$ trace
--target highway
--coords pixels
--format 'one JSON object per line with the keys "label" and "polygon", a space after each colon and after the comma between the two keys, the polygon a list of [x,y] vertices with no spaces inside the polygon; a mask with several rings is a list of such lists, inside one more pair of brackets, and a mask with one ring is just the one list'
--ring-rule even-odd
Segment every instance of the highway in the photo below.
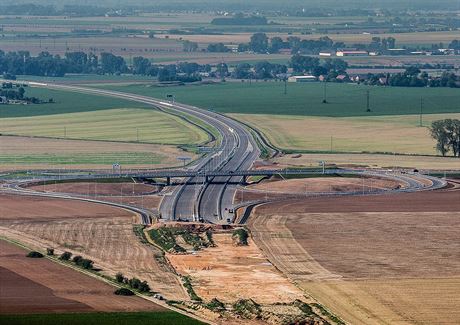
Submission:
{"label": "highway", "polygon": [[[184,113],[192,116],[215,128],[220,135],[221,140],[214,153],[205,156],[188,167],[192,171],[229,171],[250,168],[259,155],[259,150],[256,143],[249,130],[234,120],[223,115],[196,107],[143,96],[113,91],[75,86],[29,82],[30,86],[115,97],[151,105],[155,108],[172,113]],[[160,208],[161,218],[168,220],[185,220],[194,221],[201,220],[213,223],[225,223],[227,218],[232,218],[228,211],[232,204],[234,195],[236,191],[236,185],[227,183],[231,181],[236,182],[241,180],[242,176],[219,176],[214,179],[216,183],[208,184],[203,182],[203,177],[190,177],[179,185],[173,187],[170,192],[164,196]]]}
{"label": "highway", "polygon": [[[210,153],[200,158],[183,170],[169,170],[120,172],[119,177],[180,177],[184,179],[178,184],[173,184],[164,195],[159,209],[161,219],[166,220],[201,221],[218,224],[226,223],[233,220],[234,197],[238,185],[245,176],[269,173],[284,173],[279,171],[248,171],[260,153],[256,142],[251,133],[245,126],[234,120],[223,115],[192,106],[156,99],[149,97],[114,91],[88,88],[75,86],[29,82],[30,86],[115,97],[151,105],[154,108],[173,114],[186,114],[194,117],[214,128],[220,135],[214,150]],[[437,189],[445,186],[446,182],[436,178],[417,174],[417,178],[409,175],[384,171],[356,170],[326,170],[325,173],[338,173],[389,178],[401,181],[408,185],[403,189],[388,191],[390,192],[406,192]],[[21,188],[19,181],[4,185],[3,189],[19,194],[49,196],[70,199],[74,197],[68,195],[36,192]],[[84,179],[113,176],[110,172],[106,172],[83,171],[70,175],[60,175],[58,179],[71,178]],[[137,212],[142,216],[142,222],[147,224],[151,215],[149,211],[126,205],[116,205]],[[291,171],[284,172],[295,174],[318,173],[318,171]],[[78,197],[74,199],[114,205],[115,204]],[[428,186],[419,179],[429,180],[432,185]],[[356,195],[361,193],[353,193],[344,193],[344,195]],[[41,179],[54,178],[50,176]],[[205,183],[206,178],[211,181]]]}

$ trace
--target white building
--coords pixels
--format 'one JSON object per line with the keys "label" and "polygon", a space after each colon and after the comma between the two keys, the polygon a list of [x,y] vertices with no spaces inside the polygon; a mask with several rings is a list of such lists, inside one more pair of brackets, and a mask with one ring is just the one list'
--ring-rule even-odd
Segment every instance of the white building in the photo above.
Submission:
{"label": "white building", "polygon": [[336,52],[336,56],[340,57],[351,56],[367,56],[370,54],[366,51],[362,51],[352,50],[349,51],[343,50]]}
{"label": "white building", "polygon": [[288,78],[288,82],[312,82],[317,81],[317,77],[310,75],[306,76],[292,76]]}

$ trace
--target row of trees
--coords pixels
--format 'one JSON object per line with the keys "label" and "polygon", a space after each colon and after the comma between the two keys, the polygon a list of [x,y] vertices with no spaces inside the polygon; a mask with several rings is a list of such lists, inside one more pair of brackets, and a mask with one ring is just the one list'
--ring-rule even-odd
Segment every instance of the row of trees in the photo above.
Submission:
{"label": "row of trees", "polygon": [[53,55],[48,52],[41,52],[38,56],[34,57],[27,51],[10,52],[6,53],[0,50],[0,72],[15,75],[20,74],[42,76],[61,77],[68,73],[98,73],[102,74],[107,73],[111,74],[128,72],[128,68],[123,57],[114,55],[110,53],[102,53],[98,56],[92,53],[76,52],[67,52],[63,58],[59,55]]}
{"label": "row of trees", "polygon": [[391,74],[368,74],[368,78],[365,83],[371,85],[386,85],[400,87],[441,87],[460,88],[460,77],[454,73],[444,72],[439,76],[430,76],[425,72],[421,72],[421,70],[415,67],[408,67],[405,72],[389,75]]}
{"label": "row of trees", "polygon": [[431,126],[431,136],[437,141],[436,148],[444,157],[451,151],[454,157],[460,157],[460,120],[456,119],[445,119],[443,120],[434,121]]}

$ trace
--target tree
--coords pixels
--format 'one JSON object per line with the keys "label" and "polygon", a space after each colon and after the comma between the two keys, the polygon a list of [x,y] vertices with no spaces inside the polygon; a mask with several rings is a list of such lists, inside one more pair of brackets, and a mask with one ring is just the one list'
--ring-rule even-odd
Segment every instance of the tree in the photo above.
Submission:
{"label": "tree", "polygon": [[151,65],[150,61],[148,59],[141,57],[134,57],[133,60],[133,65],[132,70],[133,74],[143,75],[147,75],[146,74]]}
{"label": "tree", "polygon": [[290,67],[294,69],[292,70],[296,73],[312,72],[318,65],[319,67],[319,60],[320,59],[307,56],[297,55],[292,56],[292,57],[290,61]]}
{"label": "tree", "polygon": [[227,47],[222,43],[213,43],[208,45],[207,50],[209,52],[230,52],[230,49]]}
{"label": "tree", "polygon": [[235,67],[234,74],[235,78],[240,79],[247,79],[251,74],[251,65],[247,63],[240,63]]}
{"label": "tree", "polygon": [[72,253],[65,251],[67,252],[62,253],[60,257],[58,258],[65,261],[71,260],[70,259],[72,255]]}
{"label": "tree", "polygon": [[228,67],[226,63],[222,62],[217,65],[217,72],[219,76],[223,79],[228,75]]}
{"label": "tree", "polygon": [[444,120],[438,120],[433,122],[430,129],[431,135],[437,142],[436,148],[444,157],[451,149],[455,157],[460,157],[460,120],[456,119],[446,119]]}
{"label": "tree", "polygon": [[249,48],[253,51],[257,53],[266,53],[268,49],[268,38],[265,33],[256,33],[251,36],[251,38],[249,44]]}
{"label": "tree", "polygon": [[125,278],[121,272],[118,272],[115,276],[116,281],[120,283],[123,283]]}
{"label": "tree", "polygon": [[103,73],[116,74],[123,73],[127,71],[127,67],[124,58],[120,56],[116,56],[112,54],[107,52],[103,52],[102,54],[101,52],[101,68]]}
{"label": "tree", "polygon": [[284,43],[282,39],[279,37],[273,37],[270,41],[270,45],[269,52],[272,53],[278,53],[280,49],[281,49],[284,47]]}
{"label": "tree", "polygon": [[184,52],[193,52],[197,51],[198,47],[198,44],[195,42],[193,42],[186,40],[183,43],[183,48]]}

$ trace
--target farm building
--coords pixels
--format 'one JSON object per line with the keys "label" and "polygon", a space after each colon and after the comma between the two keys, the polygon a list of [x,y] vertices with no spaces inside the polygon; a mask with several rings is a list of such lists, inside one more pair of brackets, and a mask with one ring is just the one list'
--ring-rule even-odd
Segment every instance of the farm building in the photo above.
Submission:
{"label": "farm building", "polygon": [[317,81],[317,77],[310,75],[308,76],[292,76],[288,78],[288,82],[312,82]]}
{"label": "farm building", "polygon": [[343,51],[338,51],[336,52],[336,56],[340,57],[351,56],[367,56],[370,54],[366,51],[361,51],[353,50],[347,51],[341,50]]}

